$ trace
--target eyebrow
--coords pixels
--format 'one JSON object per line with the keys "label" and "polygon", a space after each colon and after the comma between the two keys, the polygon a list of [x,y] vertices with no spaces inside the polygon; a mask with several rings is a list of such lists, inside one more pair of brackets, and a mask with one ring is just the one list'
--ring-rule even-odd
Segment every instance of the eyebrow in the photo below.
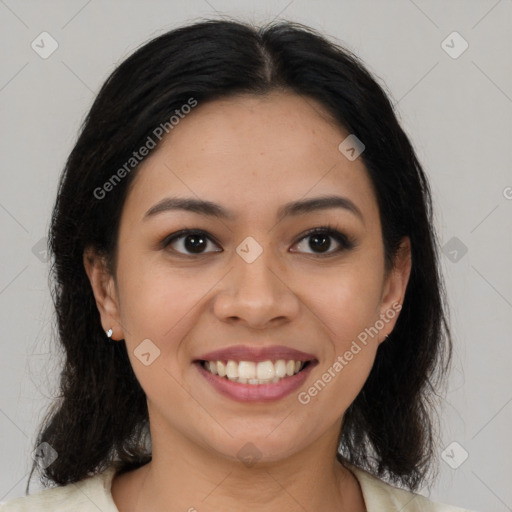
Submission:
{"label": "eyebrow", "polygon": [[[153,217],[158,214],[169,211],[178,210],[188,211],[208,216],[229,220],[235,219],[235,213],[213,202],[192,198],[188,198],[168,197],[163,199],[150,208],[144,215],[143,220]],[[336,195],[330,195],[300,200],[288,203],[279,208],[276,219],[281,220],[286,217],[291,216],[295,216],[333,208],[340,208],[348,211],[363,220],[363,216],[360,209],[348,198]]]}

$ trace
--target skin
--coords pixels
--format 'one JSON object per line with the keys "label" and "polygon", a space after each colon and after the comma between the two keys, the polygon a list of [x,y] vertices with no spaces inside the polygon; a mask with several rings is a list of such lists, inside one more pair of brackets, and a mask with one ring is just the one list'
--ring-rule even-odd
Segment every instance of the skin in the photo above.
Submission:
{"label": "skin", "polygon": [[[245,510],[286,511],[311,510],[366,511],[360,488],[353,474],[335,460],[337,441],[344,413],[360,391],[371,369],[378,346],[392,330],[398,314],[305,406],[296,399],[299,392],[306,390],[347,350],[362,331],[403,300],[411,266],[409,241],[404,238],[393,269],[386,273],[378,207],[362,158],[350,162],[337,148],[349,133],[331,119],[317,102],[291,93],[275,92],[265,96],[241,96],[198,105],[143,162],[133,182],[123,208],[119,234],[116,276],[109,275],[102,259],[89,247],[83,256],[104,329],[113,328],[113,340],[125,340],[132,367],[147,396],[154,459],[146,466],[113,478],[112,494],[119,511]],[[208,351],[240,344],[255,346],[283,345],[314,354],[319,362],[300,389],[279,400],[265,403],[242,403],[220,395],[198,372],[192,361]],[[144,214],[161,199],[172,196],[198,198],[214,202],[234,212],[231,221],[180,210],[167,211],[143,220]],[[350,199],[361,212],[361,217],[344,208],[329,208],[276,220],[276,211],[286,202],[334,194]],[[334,238],[328,250],[311,248],[303,232],[329,223],[354,241],[354,248],[342,250]],[[213,237],[200,255],[187,253],[183,238],[164,249],[159,243],[169,235],[185,228],[204,230]],[[235,250],[248,235],[254,238],[264,251],[253,263],[246,263]],[[149,339],[160,349],[160,356],[145,367],[133,353],[143,339]],[[261,457],[253,467],[245,467],[236,454],[248,441],[257,447]]]}

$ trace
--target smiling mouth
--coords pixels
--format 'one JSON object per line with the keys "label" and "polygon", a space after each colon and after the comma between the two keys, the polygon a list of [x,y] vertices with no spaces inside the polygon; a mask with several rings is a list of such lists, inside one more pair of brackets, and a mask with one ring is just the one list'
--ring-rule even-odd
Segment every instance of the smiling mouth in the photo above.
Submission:
{"label": "smiling mouth", "polygon": [[293,376],[304,370],[312,361],[302,361],[279,359],[274,361],[270,360],[257,362],[251,361],[243,361],[225,360],[209,361],[201,360],[199,362],[204,369],[210,373],[229,381],[242,384],[260,385],[265,384],[275,383]]}

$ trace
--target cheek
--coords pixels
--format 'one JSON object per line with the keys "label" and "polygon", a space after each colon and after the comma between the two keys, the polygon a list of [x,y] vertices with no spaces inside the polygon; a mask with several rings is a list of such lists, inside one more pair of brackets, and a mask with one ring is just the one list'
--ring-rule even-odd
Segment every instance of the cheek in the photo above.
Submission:
{"label": "cheek", "polygon": [[[316,376],[315,388],[305,391],[318,399],[319,404],[324,403],[325,409],[330,411],[332,421],[352,403],[363,386],[372,368],[378,346],[379,335],[374,326],[379,319],[383,275],[383,271],[378,264],[378,259],[368,260],[362,257],[335,269],[320,279],[311,280],[304,289],[308,290],[309,304],[325,327],[324,332],[329,341]],[[324,392],[322,382],[326,383]]]}
{"label": "cheek", "polygon": [[133,258],[119,265],[119,275],[124,277],[119,283],[119,291],[121,299],[120,313],[128,349],[132,354],[143,340],[150,339],[157,347],[160,352],[160,362],[174,371],[178,368],[181,356],[182,341],[194,323],[194,308],[200,303],[201,299],[215,283],[215,278],[193,279],[186,273],[162,268],[161,265],[145,262]]}
{"label": "cheek", "polygon": [[361,262],[341,266],[324,275],[320,280],[316,279],[308,282],[305,289],[311,303],[315,308],[315,312],[329,329],[330,336],[337,340],[338,349],[342,350],[345,344],[367,328],[373,325],[379,317],[383,275],[374,261],[372,265]]}
{"label": "cheek", "polygon": [[175,276],[168,276],[149,270],[143,274],[133,274],[132,278],[124,282],[123,294],[122,317],[127,328],[125,338],[128,354],[134,372],[149,401],[156,403],[165,409],[169,403],[180,404],[189,404],[190,398],[183,387],[190,357],[188,351],[187,337],[197,321],[193,314],[195,305],[212,285],[195,287],[191,286],[190,278]]}
{"label": "cheek", "polygon": [[190,308],[195,296],[194,288],[190,284],[190,279],[186,273],[171,267],[164,259],[160,252],[140,248],[141,242],[131,244],[126,241],[120,252],[117,272],[119,283],[119,289],[121,313],[124,324],[130,333],[140,333],[151,326],[151,332],[160,336],[174,325]]}
{"label": "cheek", "polygon": [[321,318],[329,328],[326,332],[329,338],[329,342],[324,352],[324,356],[317,369],[312,386],[305,390],[306,395],[305,400],[314,399],[318,400],[317,406],[324,411],[326,423],[333,422],[343,414],[355,399],[361,390],[369,375],[373,365],[378,347],[379,335],[370,329],[375,325],[379,317],[377,313],[379,293],[374,293],[372,301],[365,294],[365,300],[361,300],[357,293],[353,294],[347,286],[331,296],[332,301],[324,306],[325,315]]}

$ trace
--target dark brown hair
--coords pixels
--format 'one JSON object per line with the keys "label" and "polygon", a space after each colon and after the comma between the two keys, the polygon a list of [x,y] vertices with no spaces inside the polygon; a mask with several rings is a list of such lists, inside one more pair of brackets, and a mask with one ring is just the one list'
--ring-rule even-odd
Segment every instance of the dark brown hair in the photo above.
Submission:
{"label": "dark brown hair", "polygon": [[114,462],[123,470],[139,467],[152,458],[143,440],[148,421],[146,398],[132,370],[124,342],[107,342],[83,262],[84,248],[93,247],[108,258],[114,276],[119,221],[129,185],[137,172],[137,166],[102,199],[95,194],[147,139],[158,125],[165,122],[192,97],[199,103],[242,93],[260,95],[276,89],[287,90],[319,101],[338,123],[366,144],[362,158],[375,189],[381,219],[386,261],[391,265],[402,237],[410,237],[412,252],[412,270],[400,316],[390,338],[379,346],[374,366],[360,393],[345,414],[337,457],[414,490],[424,481],[430,469],[436,443],[432,402],[447,370],[451,353],[433,225],[429,187],[424,172],[384,90],[351,52],[302,25],[280,21],[259,29],[239,22],[214,20],[191,24],[168,32],[148,42],[118,66],[103,85],[90,110],[62,174],[49,234],[49,247],[52,257],[53,296],[60,338],[65,354],[59,394],[39,433],[37,445],[46,441],[58,454],[56,461],[40,471],[43,485],[72,483],[101,471]]}

